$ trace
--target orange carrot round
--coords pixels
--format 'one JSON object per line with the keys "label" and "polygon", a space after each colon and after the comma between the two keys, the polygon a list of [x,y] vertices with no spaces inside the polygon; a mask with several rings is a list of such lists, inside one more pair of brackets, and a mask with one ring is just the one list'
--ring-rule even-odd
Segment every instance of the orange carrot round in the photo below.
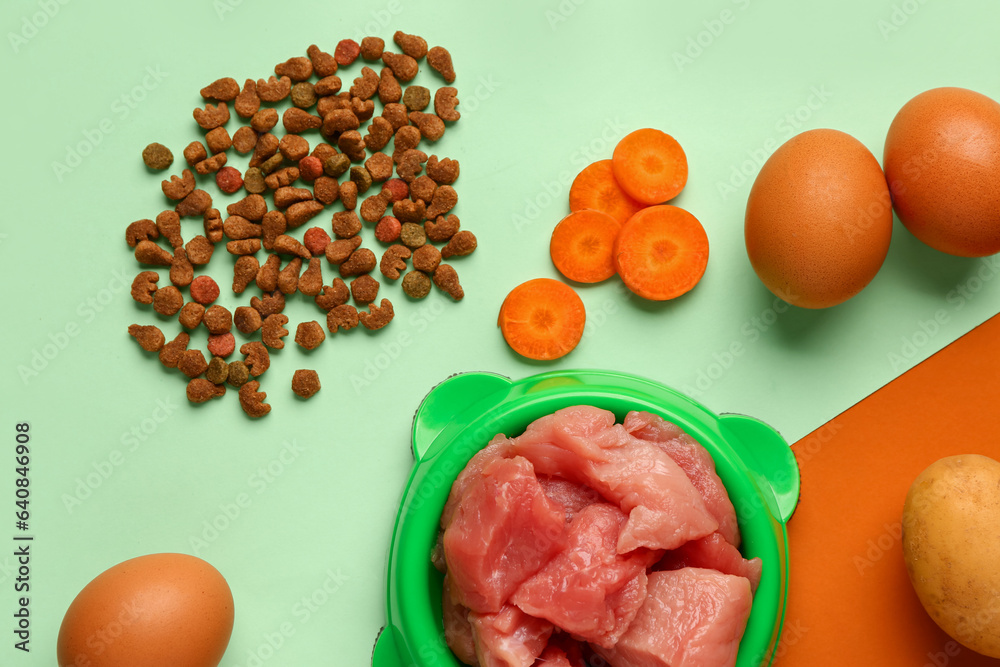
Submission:
{"label": "orange carrot round", "polygon": [[528,281],[514,288],[508,295],[501,306],[498,323],[505,340],[514,351],[525,357],[536,360],[551,360],[560,358],[574,349],[582,337],[586,317],[583,302],[573,289],[560,281],[548,278],[541,278]]}
{"label": "orange carrot round", "polygon": [[625,285],[638,296],[652,300],[666,300],[675,298],[689,291],[699,282],[707,266],[709,251],[708,238],[700,222],[688,211],[672,205],[660,205],[643,209],[624,224],[617,238],[614,252],[617,271]]}
{"label": "orange carrot round", "polygon": [[599,211],[585,209],[571,213],[558,223],[554,229],[550,243],[550,253],[553,263],[562,275],[571,280],[583,283],[594,283],[608,279],[616,273],[613,254],[615,240],[621,227],[620,223],[610,215]]}
{"label": "orange carrot round", "polygon": [[584,168],[573,181],[569,194],[570,211],[589,209],[601,211],[615,218],[619,223],[623,223],[635,213],[642,208],[643,204],[630,197],[621,187],[614,177],[611,158],[592,163]]}
{"label": "orange carrot round", "polygon": [[686,155],[678,142],[672,136],[656,129],[647,128],[634,131],[624,137],[613,150],[612,164],[614,177],[625,193],[641,203],[650,205],[665,202],[679,194],[686,184],[688,169]]}

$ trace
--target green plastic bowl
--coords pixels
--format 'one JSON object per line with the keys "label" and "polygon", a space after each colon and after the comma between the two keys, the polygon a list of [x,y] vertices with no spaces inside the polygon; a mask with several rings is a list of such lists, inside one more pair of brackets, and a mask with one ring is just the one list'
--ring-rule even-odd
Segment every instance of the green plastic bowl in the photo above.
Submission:
{"label": "green plastic bowl", "polygon": [[799,472],[791,449],[777,432],[758,420],[738,414],[717,415],[681,393],[653,381],[616,372],[580,370],[545,373],[516,381],[490,373],[467,373],[453,376],[434,388],[423,401],[415,414],[412,432],[415,465],[405,486],[391,541],[387,565],[387,624],[376,640],[372,658],[372,667],[461,667],[444,640],[441,606],[442,576],[431,564],[431,553],[436,542],[439,519],[454,480],[470,458],[497,434],[518,435],[534,420],[568,406],[586,404],[612,411],[620,421],[631,410],[649,411],[677,424],[709,450],[735,507],[743,540],[742,551],[746,557],[761,557],[764,568],[737,659],[738,667],[769,665],[780,636],[786,603],[788,568],[786,523],[794,510],[799,496]]}

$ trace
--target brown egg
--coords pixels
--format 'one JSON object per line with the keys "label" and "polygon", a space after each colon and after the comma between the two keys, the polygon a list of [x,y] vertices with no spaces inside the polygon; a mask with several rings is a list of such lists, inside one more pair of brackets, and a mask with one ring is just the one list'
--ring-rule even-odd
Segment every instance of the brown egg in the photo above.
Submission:
{"label": "brown egg", "polygon": [[876,159],[858,140],[840,131],[829,129],[816,129],[799,134],[778,148],[765,163],[755,181],[748,198],[745,221],[745,238],[748,255],[756,274],[773,293],[791,304],[806,308],[823,308],[839,304],[861,291],[874,277],[886,257],[891,236],[892,213],[889,193],[883,173]]}
{"label": "brown egg", "polygon": [[58,666],[65,667],[216,667],[222,659],[233,629],[234,605],[231,592],[224,578],[216,569],[201,559],[189,555],[165,553],[142,556],[120,563],[100,574],[81,591],[69,606],[60,629],[57,642]]}
{"label": "brown egg", "polygon": [[892,121],[885,143],[884,160],[885,173],[891,189],[894,208],[901,221],[917,238],[933,248],[954,255],[969,257],[980,257],[1000,252],[1000,104],[981,94],[963,88],[938,88],[921,93],[905,104]]}

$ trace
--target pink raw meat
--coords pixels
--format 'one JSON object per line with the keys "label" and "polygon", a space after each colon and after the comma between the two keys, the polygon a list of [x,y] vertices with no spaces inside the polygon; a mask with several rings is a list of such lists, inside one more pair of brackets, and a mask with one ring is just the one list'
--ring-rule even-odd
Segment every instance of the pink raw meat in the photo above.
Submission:
{"label": "pink raw meat", "polygon": [[449,579],[445,577],[442,600],[443,617],[446,641],[449,647],[459,660],[466,664],[475,666],[479,665],[471,622],[469,620],[469,611],[466,607],[456,604],[452,599]]}
{"label": "pink raw meat", "polygon": [[540,486],[529,461],[521,457],[496,459],[484,467],[480,477],[468,487],[443,537],[444,552],[455,601],[475,612],[488,613],[498,612],[508,598],[521,583],[536,572],[565,546],[566,532],[565,514],[563,508],[548,499]]}
{"label": "pink raw meat", "polygon": [[708,451],[678,426],[651,413],[635,411],[628,413],[623,423],[624,429],[636,437],[656,444],[682,469],[700,493],[708,510],[719,524],[719,531],[731,545],[739,547],[741,540],[734,507],[722,482],[716,472],[714,461]]}
{"label": "pink raw meat", "polygon": [[719,526],[706,507],[702,497],[682,469],[655,444],[632,436],[621,425],[615,424],[613,413],[590,406],[577,406],[563,409],[537,420],[528,426],[524,434],[513,439],[513,452],[530,460],[538,473],[563,477],[592,488],[608,500],[618,504],[629,517],[619,536],[616,550],[622,554],[642,546],[652,549],[673,549],[686,542],[715,532]]}
{"label": "pink raw meat", "polygon": [[713,569],[719,572],[743,577],[749,580],[754,594],[759,584],[762,572],[762,561],[758,558],[747,560],[743,558],[741,553],[718,532],[709,536],[688,542],[675,550],[667,552],[654,568],[658,570],[674,570],[689,567]]}
{"label": "pink raw meat", "polygon": [[663,552],[638,549],[626,555],[618,554],[616,548],[619,532],[628,519],[616,506],[606,503],[595,503],[580,511],[570,526],[566,548],[514,592],[509,600],[527,614],[545,619],[577,638],[607,647],[613,646],[627,629],[641,606],[646,594],[646,569],[660,557]]}
{"label": "pink raw meat", "polygon": [[732,667],[735,663],[741,638],[750,614],[752,598],[749,582],[744,578],[698,568],[686,568],[678,570],[651,573],[648,577],[648,591],[646,599],[628,630],[612,650],[596,646],[595,650],[614,667]]}
{"label": "pink raw meat", "polygon": [[513,605],[506,604],[498,613],[484,614],[470,613],[469,618],[472,628],[478,662],[481,667],[531,667],[546,648],[547,643],[554,630],[553,626],[546,621],[529,616]]}
{"label": "pink raw meat", "polygon": [[442,528],[447,528],[462,497],[471,484],[479,479],[484,468],[498,458],[510,458],[511,454],[511,441],[501,434],[497,434],[487,446],[475,454],[458,476],[452,486],[442,515],[440,524]]}
{"label": "pink raw meat", "polygon": [[546,495],[549,499],[562,505],[566,513],[567,522],[571,521],[581,510],[590,505],[603,500],[599,493],[588,487],[557,477],[539,476],[539,481]]}
{"label": "pink raw meat", "polygon": [[574,662],[563,649],[557,646],[550,644],[540,656],[533,667],[576,667],[584,663],[578,661]]}

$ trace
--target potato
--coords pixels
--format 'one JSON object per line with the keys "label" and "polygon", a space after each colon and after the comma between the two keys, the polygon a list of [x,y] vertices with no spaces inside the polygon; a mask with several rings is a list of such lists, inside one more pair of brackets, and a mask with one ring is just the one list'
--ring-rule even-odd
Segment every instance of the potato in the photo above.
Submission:
{"label": "potato", "polygon": [[986,656],[1000,658],[1000,462],[981,455],[962,455],[943,458],[929,466],[914,481],[907,495],[903,513],[903,552],[910,579],[921,602],[932,619],[950,636],[967,647]]}

